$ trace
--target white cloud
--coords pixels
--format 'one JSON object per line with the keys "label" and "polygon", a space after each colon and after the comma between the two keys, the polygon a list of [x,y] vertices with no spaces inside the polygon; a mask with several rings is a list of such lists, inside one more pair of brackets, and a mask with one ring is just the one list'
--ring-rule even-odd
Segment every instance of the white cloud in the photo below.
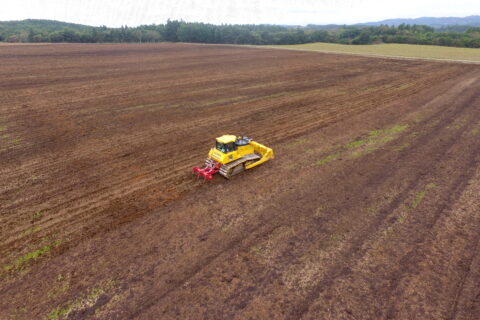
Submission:
{"label": "white cloud", "polygon": [[405,0],[401,1],[375,0],[299,0],[295,1],[277,0],[180,0],[174,1],[154,0],[1,0],[0,20],[17,20],[30,18],[43,19],[49,19],[93,25],[119,26],[124,25],[134,26],[142,24],[163,23],[168,19],[182,19],[186,21],[194,21],[216,23],[246,23],[257,24],[261,23],[284,24],[322,24],[335,23],[344,24],[381,20],[391,18],[412,18],[424,16],[463,16],[480,14],[480,2],[476,0]]}

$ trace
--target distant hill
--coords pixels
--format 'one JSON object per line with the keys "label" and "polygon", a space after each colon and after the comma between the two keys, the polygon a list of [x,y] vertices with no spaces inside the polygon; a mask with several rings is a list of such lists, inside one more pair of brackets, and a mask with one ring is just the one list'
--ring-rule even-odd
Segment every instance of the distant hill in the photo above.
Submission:
{"label": "distant hill", "polygon": [[83,25],[52,20],[28,19],[24,20],[14,21],[0,21],[0,28],[7,29],[14,29],[16,30],[23,29],[27,31],[31,29],[42,29],[50,31],[55,31],[64,28],[70,28],[76,30],[80,30],[90,28],[90,26]]}
{"label": "distant hill", "polygon": [[7,40],[13,42],[35,42],[48,41],[49,39],[48,35],[68,29],[73,32],[83,32],[92,28],[92,27],[84,25],[51,20],[27,19],[28,20],[14,21],[0,21],[0,41]]}
{"label": "distant hill", "polygon": [[480,26],[480,16],[474,15],[475,16],[461,17],[424,17],[412,19],[391,19],[374,22],[362,23],[356,25],[364,25],[373,26],[386,25],[397,26],[401,24],[420,25],[426,25],[437,29],[444,28],[450,26]]}

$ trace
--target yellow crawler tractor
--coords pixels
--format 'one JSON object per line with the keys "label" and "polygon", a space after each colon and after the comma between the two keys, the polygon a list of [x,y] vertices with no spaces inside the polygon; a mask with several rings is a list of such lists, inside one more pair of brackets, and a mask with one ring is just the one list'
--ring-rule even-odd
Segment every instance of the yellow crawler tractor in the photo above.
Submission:
{"label": "yellow crawler tractor", "polygon": [[206,180],[211,180],[214,174],[218,172],[227,179],[242,172],[247,169],[250,169],[263,163],[270,159],[274,158],[273,150],[265,146],[246,137],[237,137],[233,135],[224,135],[216,139],[215,147],[210,150],[208,157],[203,168],[198,167],[194,167],[193,171],[201,176]]}

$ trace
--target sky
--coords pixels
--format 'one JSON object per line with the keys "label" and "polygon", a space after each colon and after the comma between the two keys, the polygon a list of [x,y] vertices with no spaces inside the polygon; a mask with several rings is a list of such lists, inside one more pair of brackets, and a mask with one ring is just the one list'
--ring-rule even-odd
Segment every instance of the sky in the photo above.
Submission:
{"label": "sky", "polygon": [[414,18],[426,16],[441,17],[449,16],[460,17],[471,15],[480,15],[480,0],[338,0],[299,0],[293,1],[277,0],[92,0],[0,0],[0,21],[30,19],[48,19],[96,26],[105,25],[111,27],[118,27],[123,25],[134,26],[145,24],[164,24],[168,19],[219,24],[271,24],[294,25],[319,24],[349,24],[382,20],[393,18]]}

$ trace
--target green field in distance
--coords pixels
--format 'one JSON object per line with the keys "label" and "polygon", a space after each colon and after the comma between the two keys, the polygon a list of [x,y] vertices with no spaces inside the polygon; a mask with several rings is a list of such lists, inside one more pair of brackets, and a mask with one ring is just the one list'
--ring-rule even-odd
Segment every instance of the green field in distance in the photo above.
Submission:
{"label": "green field in distance", "polygon": [[289,45],[270,45],[261,47],[267,47],[285,49],[291,49],[338,53],[356,54],[363,55],[373,55],[395,57],[405,57],[412,58],[433,59],[460,60],[480,62],[480,49],[476,48],[464,48],[424,45],[400,44],[385,44],[363,45],[347,45],[331,43],[307,43],[309,44]]}

